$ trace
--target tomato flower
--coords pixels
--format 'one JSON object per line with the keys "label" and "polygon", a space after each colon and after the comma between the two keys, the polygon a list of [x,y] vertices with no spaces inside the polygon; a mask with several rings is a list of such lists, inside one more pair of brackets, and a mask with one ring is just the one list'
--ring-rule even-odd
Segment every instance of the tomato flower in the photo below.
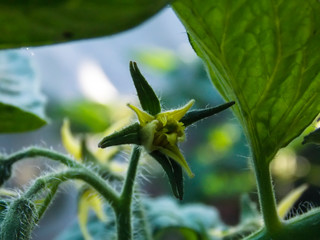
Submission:
{"label": "tomato flower", "polygon": [[179,109],[159,113],[153,116],[146,112],[130,104],[127,105],[136,113],[139,120],[141,128],[141,142],[145,149],[150,153],[157,150],[174,160],[184,168],[190,177],[193,177],[194,175],[191,171],[187,163],[178,146],[178,142],[181,142],[185,140],[185,128],[184,124],[180,121],[182,118],[192,106],[194,104],[194,100],[190,100],[186,105]]}

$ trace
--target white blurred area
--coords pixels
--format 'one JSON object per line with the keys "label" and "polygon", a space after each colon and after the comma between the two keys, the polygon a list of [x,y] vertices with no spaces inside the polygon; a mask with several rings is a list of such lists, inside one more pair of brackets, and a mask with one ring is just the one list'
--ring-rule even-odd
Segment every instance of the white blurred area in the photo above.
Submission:
{"label": "white blurred area", "polygon": [[101,67],[96,61],[87,59],[80,63],[77,71],[78,75],[78,79],[80,87],[84,96],[90,100],[103,104],[110,102],[119,97],[119,92],[112,83]]}

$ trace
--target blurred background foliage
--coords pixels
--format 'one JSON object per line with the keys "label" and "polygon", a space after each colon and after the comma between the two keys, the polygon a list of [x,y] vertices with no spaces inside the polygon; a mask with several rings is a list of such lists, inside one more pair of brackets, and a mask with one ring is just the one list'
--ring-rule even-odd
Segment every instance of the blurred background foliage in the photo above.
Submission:
{"label": "blurred background foliage", "polygon": [[[248,162],[249,150],[240,125],[229,110],[205,120],[188,129],[187,140],[182,146],[183,152],[195,175],[193,179],[185,178],[185,198],[180,204],[199,202],[218,208],[216,214],[221,216],[222,221],[217,217],[220,226],[227,224],[233,225],[242,220],[240,198],[245,193],[249,193],[251,199],[256,200],[256,193],[254,177]],[[130,95],[127,86],[122,85],[124,80],[130,85],[129,68],[125,78],[121,77],[111,85],[105,86],[111,91],[102,93],[96,89],[90,90],[87,85],[82,86],[86,91],[82,96],[62,98],[59,92],[55,91],[49,92],[48,88],[54,89],[54,80],[47,88],[46,94],[48,98],[46,111],[51,125],[40,130],[36,133],[30,133],[0,136],[2,151],[9,152],[31,144],[43,145],[49,147],[53,146],[59,150],[65,151],[61,145],[60,129],[64,118],[69,118],[73,133],[78,134],[102,133],[112,124],[124,118],[130,111],[126,106],[127,102],[137,101],[136,97]],[[200,60],[193,55],[188,50],[176,51],[169,49],[155,46],[139,47],[135,46],[127,52],[131,60],[137,61],[141,70],[161,97],[164,109],[168,109],[182,105],[192,98],[196,100],[195,107],[203,107],[220,105],[223,101],[208,79],[203,65]],[[315,128],[315,123],[287,147],[279,152],[272,164],[272,169],[277,197],[280,200],[291,190],[302,183],[307,183],[309,187],[295,207],[295,212],[304,211],[310,207],[319,205],[320,165],[319,157],[320,153],[319,147],[312,145],[302,145],[302,137]],[[54,238],[60,230],[77,221],[75,217],[76,207],[76,191],[71,187],[67,186],[61,191],[52,207],[41,222],[40,227],[34,234],[34,239],[43,239],[43,236]],[[171,190],[165,175],[155,161],[146,160],[143,166],[143,172],[149,181],[142,181],[143,192],[152,197],[171,195]],[[15,177],[5,186],[10,187],[23,185],[40,174],[41,170],[51,170],[54,164],[37,160],[33,160],[24,165],[19,163],[15,168]],[[72,78],[60,92],[73,92]],[[160,239],[168,239],[166,233],[159,233]],[[115,89],[120,87],[126,89],[120,93]],[[124,154],[120,156],[122,160],[128,156]],[[102,100],[98,97],[102,94]],[[173,231],[171,234],[178,234]]]}
{"label": "blurred background foliage", "polygon": [[[239,220],[240,205],[239,198],[242,194],[250,193],[252,199],[256,199],[254,177],[248,162],[249,151],[240,125],[229,110],[209,119],[204,120],[188,130],[187,135],[187,140],[182,146],[185,157],[196,175],[193,179],[185,178],[185,198],[182,202],[202,202],[218,207],[223,220],[229,224],[236,224]],[[133,52],[134,56],[143,72],[147,72],[159,76],[163,89],[158,90],[161,97],[163,106],[167,109],[182,105],[189,100],[191,95],[196,101],[195,107],[215,106],[224,102],[208,80],[204,67],[200,60],[196,58],[189,62],[183,61],[181,56],[168,49],[151,48],[146,50]],[[316,127],[312,124],[306,132],[286,148],[280,151],[272,164],[272,168],[278,199],[282,199],[289,191],[304,182],[308,183],[311,189],[305,192],[303,201],[315,205],[319,202],[317,196],[310,198],[309,194],[319,187],[320,168],[317,156],[318,148],[312,145],[306,146],[302,145],[302,137]],[[107,128],[111,123],[122,117],[118,112],[121,105],[104,105],[83,99],[79,99],[69,103],[56,103],[49,105],[49,114],[51,118],[61,122],[62,117],[67,117],[72,121],[74,132],[100,132]],[[154,197],[171,194],[169,185],[165,176],[157,164],[153,162],[147,162],[145,174],[151,181],[144,181],[143,185],[150,196]],[[302,210],[310,205],[299,202],[296,209]],[[121,102],[122,108],[126,102]],[[126,112],[126,106],[121,110]]]}

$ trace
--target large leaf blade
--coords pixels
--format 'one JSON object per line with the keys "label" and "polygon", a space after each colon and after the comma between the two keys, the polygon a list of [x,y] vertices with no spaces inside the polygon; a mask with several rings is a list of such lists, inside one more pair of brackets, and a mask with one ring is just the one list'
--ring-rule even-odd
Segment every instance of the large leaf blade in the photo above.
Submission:
{"label": "large leaf blade", "polygon": [[214,1],[205,0],[205,1],[178,0],[172,4],[176,12],[187,29],[190,36],[193,47],[204,61],[212,80],[224,98],[228,101],[235,100],[237,103],[234,109],[243,126],[255,154],[265,158],[266,163],[270,161],[279,149],[285,146],[308,126],[320,111],[320,96],[317,92],[320,88],[320,67],[318,63],[320,59],[318,52],[320,51],[320,20],[319,16],[320,6],[319,1],[297,1],[293,0],[283,1],[264,0],[260,1],[247,0],[227,1],[220,0]]}
{"label": "large leaf blade", "polygon": [[35,1],[31,0],[21,1],[12,1],[6,0],[0,2],[0,19],[1,25],[0,48],[8,48],[35,45],[39,45],[63,42],[73,40],[97,37],[113,34],[134,27],[158,12],[170,1],[168,0],[156,0],[152,1],[146,0],[136,0],[132,1],[126,0],[109,0],[103,1],[99,0],[91,1],[75,1],[71,0],[61,1]]}

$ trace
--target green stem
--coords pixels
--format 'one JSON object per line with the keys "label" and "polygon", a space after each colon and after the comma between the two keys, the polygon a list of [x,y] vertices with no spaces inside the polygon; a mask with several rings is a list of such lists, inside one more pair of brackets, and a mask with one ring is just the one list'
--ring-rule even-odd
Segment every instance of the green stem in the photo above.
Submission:
{"label": "green stem", "polygon": [[139,160],[141,152],[141,150],[138,146],[134,146],[131,157],[127,174],[122,190],[118,207],[115,209],[117,221],[117,226],[118,240],[132,240],[132,228],[131,217],[132,211],[131,206],[132,202],[134,185]]}
{"label": "green stem", "polygon": [[271,236],[275,233],[282,229],[282,223],[278,215],[274,192],[273,188],[271,175],[269,167],[269,164],[265,162],[265,159],[259,159],[254,157],[253,161],[254,165],[254,169],[257,185],[259,200],[261,210],[265,225],[267,230]]}
{"label": "green stem", "polygon": [[[77,170],[79,169],[78,173],[80,178],[85,181],[89,181],[92,183],[97,185],[91,185],[95,188],[100,187],[100,191],[104,192],[106,194],[105,196],[109,195],[108,199],[105,199],[110,202],[118,201],[118,194],[99,176],[91,170],[87,168],[81,164],[66,156],[60,153],[50,150],[36,147],[32,147],[13,154],[4,158],[3,160],[12,164],[16,162],[25,158],[36,157],[40,157],[38,156],[45,157],[57,161],[70,167],[77,168],[72,170],[70,170],[66,180],[72,177],[72,172],[75,177],[73,178],[77,178]],[[29,191],[32,196],[33,192],[37,192],[39,189],[43,189],[43,185],[49,184],[44,181],[45,176],[44,178],[39,178],[33,186]],[[61,176],[58,173],[57,176]]]}
{"label": "green stem", "polygon": [[5,161],[11,164],[13,164],[18,161],[22,159],[36,157],[40,157],[38,156],[49,158],[49,159],[57,161],[67,166],[72,167],[76,167],[80,165],[80,164],[64,155],[59,153],[52,150],[45,149],[36,147],[30,147],[30,148],[22,150],[11,155],[4,157],[3,156],[3,161]]}
{"label": "green stem", "polygon": [[81,168],[73,169],[69,169],[65,171],[57,173],[50,174],[46,176],[38,178],[34,184],[25,194],[26,198],[32,199],[45,187],[51,184],[54,186],[71,179],[77,179],[82,180],[93,187],[99,194],[105,198],[105,199],[114,209],[118,207],[119,199],[118,195],[105,181],[105,180],[100,177],[90,170],[83,167]]}
{"label": "green stem", "polygon": [[261,229],[256,232],[245,238],[245,240],[262,240],[279,239],[283,240],[302,239],[317,239],[320,234],[320,209],[316,208],[306,213],[297,216],[285,221],[282,230],[271,236],[269,232],[265,228]]}

